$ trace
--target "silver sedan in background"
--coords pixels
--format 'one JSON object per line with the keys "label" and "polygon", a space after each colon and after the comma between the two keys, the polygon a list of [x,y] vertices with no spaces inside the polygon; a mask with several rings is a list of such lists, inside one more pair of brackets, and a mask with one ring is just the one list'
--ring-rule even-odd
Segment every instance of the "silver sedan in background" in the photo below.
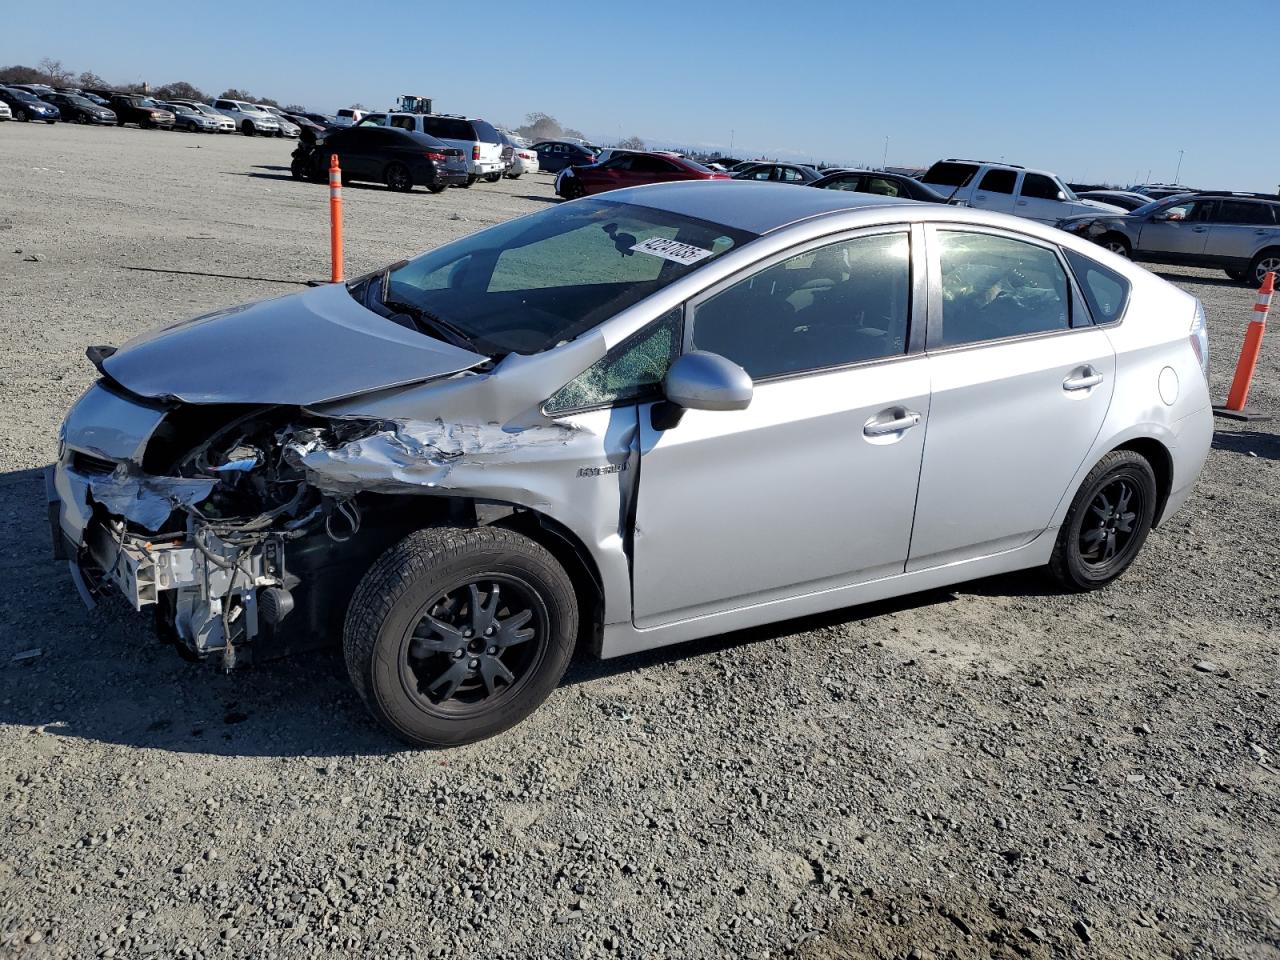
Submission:
{"label": "silver sedan in background", "polygon": [[111,586],[137,608],[151,607],[163,636],[225,667],[341,638],[351,679],[370,711],[394,734],[417,745],[448,746],[490,736],[521,720],[552,692],[577,647],[605,658],[1015,570],[1047,566],[1065,590],[1100,589],[1128,569],[1151,531],[1187,499],[1208,452],[1212,432],[1204,313],[1195,298],[1105,249],[1026,219],[858,193],[732,182],[685,182],[614,191],[492,227],[365,277],[219,313],[88,353],[103,375],[68,414],[48,482],[55,543],[85,597]]}

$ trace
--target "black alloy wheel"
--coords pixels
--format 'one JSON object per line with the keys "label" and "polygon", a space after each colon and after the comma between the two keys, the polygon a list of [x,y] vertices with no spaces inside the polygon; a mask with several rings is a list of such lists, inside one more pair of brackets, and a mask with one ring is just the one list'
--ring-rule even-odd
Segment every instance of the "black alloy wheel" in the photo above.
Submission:
{"label": "black alloy wheel", "polygon": [[16,108],[13,112],[14,119],[21,122],[28,122],[29,118],[24,108]]}
{"label": "black alloy wheel", "polygon": [[409,170],[402,162],[392,162],[386,169],[384,176],[384,182],[389,189],[399,192],[410,192],[413,188],[412,177]]}
{"label": "black alloy wheel", "polygon": [[416,745],[440,747],[469,743],[498,733],[518,723],[548,697],[567,667],[577,635],[578,613],[575,589],[563,568],[543,546],[515,531],[498,527],[457,528],[434,527],[415,531],[384,553],[363,577],[351,601],[345,620],[343,642],[348,672],[359,695],[375,718],[398,737]]}
{"label": "black alloy wheel", "polygon": [[1050,563],[1050,570],[1063,586],[1078,590],[1098,589],[1120,576],[1134,561],[1154,523],[1157,500],[1156,477],[1149,462],[1134,450],[1116,450],[1103,457],[1086,478],[1076,495],[1060,529]]}

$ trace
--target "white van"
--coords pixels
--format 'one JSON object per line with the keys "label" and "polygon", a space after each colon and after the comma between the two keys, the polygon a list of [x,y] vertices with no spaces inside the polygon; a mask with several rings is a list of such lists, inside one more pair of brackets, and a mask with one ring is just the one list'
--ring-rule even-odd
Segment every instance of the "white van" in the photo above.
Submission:
{"label": "white van", "polygon": [[352,126],[360,122],[364,117],[368,115],[367,111],[351,108],[342,108],[337,111],[333,119],[333,126],[338,127],[347,127]]}

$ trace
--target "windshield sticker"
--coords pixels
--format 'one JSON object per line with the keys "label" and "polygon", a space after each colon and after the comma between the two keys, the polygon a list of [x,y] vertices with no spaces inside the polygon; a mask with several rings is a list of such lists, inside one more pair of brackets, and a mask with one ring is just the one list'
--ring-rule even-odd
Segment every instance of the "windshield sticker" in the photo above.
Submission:
{"label": "windshield sticker", "polygon": [[675,262],[685,264],[692,264],[712,255],[712,251],[707,249],[660,237],[652,237],[634,245],[629,249]]}

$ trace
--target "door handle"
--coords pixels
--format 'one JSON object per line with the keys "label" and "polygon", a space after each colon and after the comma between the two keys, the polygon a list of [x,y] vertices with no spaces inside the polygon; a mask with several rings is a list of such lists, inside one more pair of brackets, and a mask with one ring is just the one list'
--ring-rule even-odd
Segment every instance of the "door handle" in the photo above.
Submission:
{"label": "door handle", "polygon": [[882,421],[872,418],[865,423],[863,431],[865,436],[874,437],[883,436],[904,431],[919,424],[921,420],[921,416],[918,412],[908,411],[904,415],[891,420]]}
{"label": "door handle", "polygon": [[1028,204],[1026,200],[1018,200],[1017,202],[1016,200],[1016,205],[1020,206],[1024,206]]}
{"label": "door handle", "polygon": [[1088,366],[1081,376],[1066,378],[1063,382],[1063,389],[1067,391],[1079,391],[1089,389],[1102,383],[1104,378],[1102,374]]}
{"label": "door handle", "polygon": [[1193,227],[1193,232],[1201,233],[1206,232],[1207,228],[1202,226]]}

